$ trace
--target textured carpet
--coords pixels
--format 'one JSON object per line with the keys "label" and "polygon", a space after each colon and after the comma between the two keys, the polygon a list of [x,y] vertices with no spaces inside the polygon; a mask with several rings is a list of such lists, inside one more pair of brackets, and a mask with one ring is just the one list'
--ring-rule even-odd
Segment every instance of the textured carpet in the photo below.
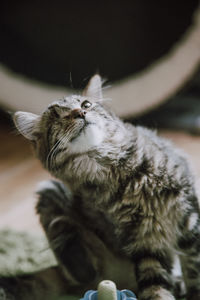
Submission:
{"label": "textured carpet", "polygon": [[[55,266],[57,263],[54,256],[52,251],[50,250],[45,236],[34,235],[29,233],[24,232],[20,232],[8,229],[3,229],[5,230],[0,230],[0,275],[10,275],[8,276],[23,274],[39,270],[44,269],[51,266]],[[78,296],[67,296],[57,299],[60,300],[78,300]]]}
{"label": "textured carpet", "polygon": [[34,271],[51,266],[56,265],[56,261],[52,252],[49,248],[46,240],[44,236],[36,236],[29,234],[6,229],[4,230],[0,230],[0,275],[17,274],[28,273],[26,272]]}

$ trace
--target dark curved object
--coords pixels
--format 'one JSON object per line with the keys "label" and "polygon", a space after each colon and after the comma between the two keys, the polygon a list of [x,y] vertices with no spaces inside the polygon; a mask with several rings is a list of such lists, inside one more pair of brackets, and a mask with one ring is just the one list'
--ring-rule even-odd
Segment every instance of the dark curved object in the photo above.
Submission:
{"label": "dark curved object", "polygon": [[69,86],[73,85],[74,88],[80,88],[85,85],[85,80],[98,71],[110,81],[119,80],[140,71],[166,53],[183,34],[191,24],[194,12],[198,4],[199,0],[175,1],[163,1],[157,0],[153,1],[139,0],[117,1],[91,1],[87,0],[63,1],[20,1],[6,1],[1,5],[0,16],[0,32],[1,36],[0,61],[11,69],[15,71],[37,80],[57,85]]}

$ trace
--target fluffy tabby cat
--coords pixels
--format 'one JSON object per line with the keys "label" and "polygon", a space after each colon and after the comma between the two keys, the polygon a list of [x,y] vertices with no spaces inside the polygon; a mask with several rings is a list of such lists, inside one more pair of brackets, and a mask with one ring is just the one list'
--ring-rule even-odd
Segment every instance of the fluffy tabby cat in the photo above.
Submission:
{"label": "fluffy tabby cat", "polygon": [[52,249],[58,261],[58,266],[35,274],[13,278],[1,278],[0,282],[6,299],[49,299],[54,296],[76,291],[82,292],[90,288],[96,288],[96,284],[102,279],[113,279],[119,288],[129,288],[137,293],[139,300],[175,300],[175,280],[172,273],[175,257],[179,255],[188,300],[200,300],[200,212],[192,174],[186,158],[182,152],[150,130],[123,122],[104,105],[101,88],[101,78],[96,74],[90,81],[82,96],[76,95],[54,102],[40,115],[24,112],[15,112],[14,121],[19,132],[32,142],[36,155],[42,163],[59,181],[50,181],[43,184],[38,192],[39,198],[36,209]]}

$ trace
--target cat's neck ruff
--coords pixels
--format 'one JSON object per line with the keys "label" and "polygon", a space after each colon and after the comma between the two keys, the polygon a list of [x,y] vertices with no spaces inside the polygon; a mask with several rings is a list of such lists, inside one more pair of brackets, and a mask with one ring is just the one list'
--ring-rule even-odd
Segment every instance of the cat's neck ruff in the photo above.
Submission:
{"label": "cat's neck ruff", "polygon": [[[110,139],[104,140],[96,146],[91,148],[89,151],[81,152],[79,149],[79,153],[76,152],[69,155],[67,160],[65,160],[65,165],[62,165],[62,168],[55,175],[59,178],[66,183],[70,181],[77,186],[86,182],[96,183],[101,184],[105,182],[107,183],[114,180],[113,176],[115,176],[113,172],[116,166],[119,170],[122,166],[123,172],[126,168],[126,158],[130,160],[130,154],[133,158],[132,165],[133,168],[136,161],[134,158],[134,141],[130,139],[130,135],[128,131],[126,135],[125,135],[116,131],[116,135]],[[78,151],[76,147],[74,151]],[[83,147],[80,149],[83,150]],[[123,164],[120,162],[123,161]]]}
{"label": "cat's neck ruff", "polygon": [[99,125],[100,124],[91,123],[90,122],[77,138],[70,142],[68,146],[68,150],[70,154],[83,153],[85,153],[91,150],[92,149],[97,148],[103,141],[105,137],[105,134],[103,130]]}

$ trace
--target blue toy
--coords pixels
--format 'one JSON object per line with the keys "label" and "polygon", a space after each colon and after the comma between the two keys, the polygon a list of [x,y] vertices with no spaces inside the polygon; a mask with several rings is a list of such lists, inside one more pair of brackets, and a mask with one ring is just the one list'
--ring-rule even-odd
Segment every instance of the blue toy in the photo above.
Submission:
{"label": "blue toy", "polygon": [[113,281],[105,280],[100,283],[97,291],[93,290],[90,290],[85,293],[84,297],[79,300],[137,300],[136,296],[132,291],[128,290],[125,289],[120,291],[116,289],[116,286]]}

